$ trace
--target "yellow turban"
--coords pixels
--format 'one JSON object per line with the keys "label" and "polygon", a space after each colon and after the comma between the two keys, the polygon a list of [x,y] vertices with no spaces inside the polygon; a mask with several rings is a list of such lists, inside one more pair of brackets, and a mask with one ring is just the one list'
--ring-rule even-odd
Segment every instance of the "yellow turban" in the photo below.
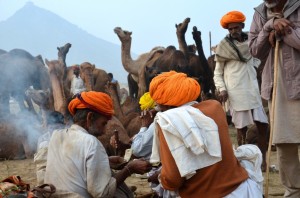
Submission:
{"label": "yellow turban", "polygon": [[149,92],[147,92],[140,98],[139,102],[141,110],[148,110],[154,108],[155,104],[155,102],[151,97]]}
{"label": "yellow turban", "polygon": [[162,105],[175,106],[180,106],[188,102],[196,100],[200,94],[201,88],[199,84],[195,79],[188,77],[183,73],[178,73],[174,71],[169,71],[171,72],[166,72],[159,75],[152,79],[150,86],[150,94],[153,99],[157,103]]}
{"label": "yellow turban", "polygon": [[228,27],[228,24],[231,23],[243,23],[246,19],[246,18],[244,14],[238,11],[232,11],[230,12],[229,12],[222,17],[220,21],[221,26],[225,29],[229,28]]}
{"label": "yellow turban", "polygon": [[93,91],[88,91],[90,92],[83,92],[71,101],[68,106],[69,112],[73,115],[74,115],[77,109],[90,109],[97,112],[110,118],[114,113],[112,100],[109,95],[105,94],[105,93]]}

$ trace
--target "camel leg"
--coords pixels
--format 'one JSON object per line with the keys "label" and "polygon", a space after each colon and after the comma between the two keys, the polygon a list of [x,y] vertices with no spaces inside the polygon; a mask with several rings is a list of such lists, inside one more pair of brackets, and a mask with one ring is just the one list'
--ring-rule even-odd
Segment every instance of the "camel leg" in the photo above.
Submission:
{"label": "camel leg", "polygon": [[257,125],[258,133],[258,137],[257,144],[262,153],[263,160],[262,165],[262,171],[265,172],[266,170],[266,159],[267,143],[267,136],[268,124],[255,121],[256,127]]}
{"label": "camel leg", "polygon": [[244,127],[240,129],[237,129],[237,141],[239,146],[245,144],[246,144],[246,137],[247,127]]}

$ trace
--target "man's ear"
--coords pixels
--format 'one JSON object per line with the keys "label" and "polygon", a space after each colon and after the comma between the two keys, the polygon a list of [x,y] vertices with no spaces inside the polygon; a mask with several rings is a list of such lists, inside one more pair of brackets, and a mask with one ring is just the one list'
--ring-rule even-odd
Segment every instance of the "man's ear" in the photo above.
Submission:
{"label": "man's ear", "polygon": [[86,122],[87,127],[88,129],[90,125],[91,127],[92,122],[92,118],[93,114],[92,112],[88,112],[86,119],[87,119]]}

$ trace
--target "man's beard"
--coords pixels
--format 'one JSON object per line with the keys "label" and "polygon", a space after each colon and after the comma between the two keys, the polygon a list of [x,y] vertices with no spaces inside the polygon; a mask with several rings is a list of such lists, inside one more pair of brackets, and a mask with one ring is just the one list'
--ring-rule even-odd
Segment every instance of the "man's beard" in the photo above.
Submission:
{"label": "man's beard", "polygon": [[265,0],[264,0],[265,6],[270,9],[276,7],[278,4],[278,0],[274,1],[276,2],[269,3]]}

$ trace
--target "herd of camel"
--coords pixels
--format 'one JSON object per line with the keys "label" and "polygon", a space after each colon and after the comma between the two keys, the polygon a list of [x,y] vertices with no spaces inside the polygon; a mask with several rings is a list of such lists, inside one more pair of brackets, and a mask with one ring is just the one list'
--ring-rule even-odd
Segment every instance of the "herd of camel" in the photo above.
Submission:
{"label": "herd of camel", "polygon": [[[9,52],[0,52],[0,66],[9,64],[18,67],[13,71],[7,70],[7,76],[13,75],[5,80],[0,80],[1,85],[16,84],[12,87],[8,86],[0,89],[0,131],[1,135],[0,144],[0,159],[14,159],[31,158],[36,151],[37,141],[38,137],[47,130],[47,114],[51,111],[58,111],[64,115],[66,125],[73,123],[67,109],[67,105],[72,96],[70,89],[74,66],[67,66],[66,61],[66,56],[72,45],[68,43],[63,46],[58,48],[58,60],[49,60],[45,59],[45,65],[43,60],[40,56],[36,57],[32,56],[24,50],[13,50]],[[215,98],[215,88],[213,80],[213,72],[214,64],[213,57],[206,58],[202,48],[201,32],[194,27],[192,33],[196,45],[187,45],[185,38],[185,34],[187,30],[190,19],[186,18],[182,23],[176,25],[176,34],[178,39],[179,49],[173,46],[161,47],[155,47],[150,52],[142,54],[134,61],[131,57],[131,32],[123,30],[118,26],[114,30],[121,42],[121,50],[122,64],[124,68],[128,73],[128,80],[129,94],[125,101],[121,102],[120,92],[114,83],[109,83],[109,78],[107,73],[89,62],[85,62],[79,65],[80,69],[80,75],[84,82],[88,91],[92,90],[105,92],[109,94],[113,100],[115,113],[112,119],[108,122],[105,133],[99,139],[107,150],[109,155],[115,154],[115,150],[110,147],[109,141],[115,130],[119,131],[119,139],[123,142],[128,142],[132,136],[138,132],[141,126],[140,117],[140,110],[138,102],[139,98],[148,90],[151,79],[160,73],[172,70],[185,73],[189,76],[195,78],[201,85],[202,92],[200,100],[204,100],[210,98]],[[19,103],[21,111],[16,115],[10,113],[9,104],[9,97],[14,97]],[[18,77],[18,75],[22,76],[24,82],[12,82],[11,79]],[[32,66],[22,66],[26,62]],[[123,155],[122,151],[118,154]],[[26,106],[23,104],[26,100]],[[16,64],[17,57],[19,59]]]}

